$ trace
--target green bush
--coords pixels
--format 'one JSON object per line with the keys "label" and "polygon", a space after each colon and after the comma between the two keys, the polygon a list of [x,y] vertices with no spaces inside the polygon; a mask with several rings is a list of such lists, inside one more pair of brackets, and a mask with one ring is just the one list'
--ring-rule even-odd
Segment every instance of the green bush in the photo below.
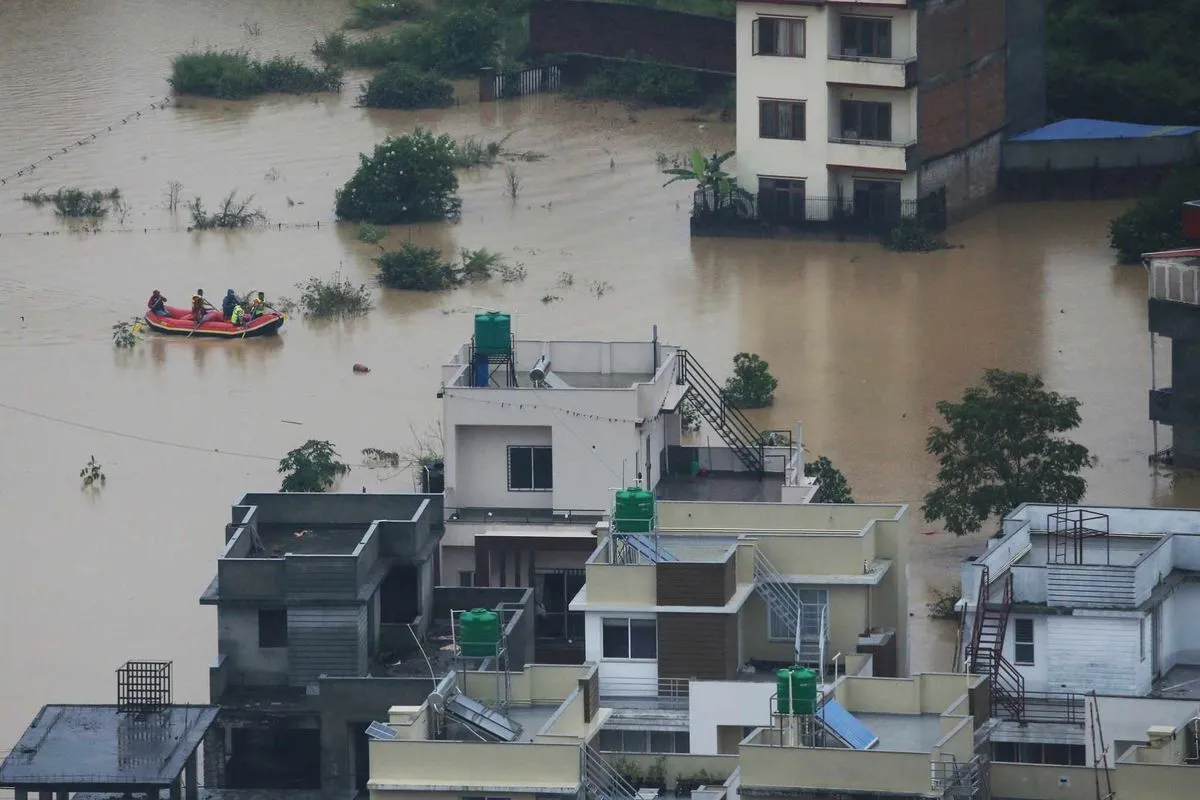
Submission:
{"label": "green bush", "polygon": [[477,9],[443,11],[429,21],[410,24],[388,34],[370,36],[358,41],[350,41],[341,33],[332,33],[314,44],[313,53],[324,62],[341,64],[349,67],[378,68],[395,63],[404,63],[424,72],[435,71],[452,76],[472,75],[481,68],[495,63],[501,34],[500,18],[491,8],[481,7]]}
{"label": "green bush", "polygon": [[380,283],[387,287],[404,290],[437,291],[451,288],[462,282],[453,264],[442,261],[441,253],[435,248],[416,245],[411,242],[404,242],[399,250],[385,252],[374,260],[380,269],[379,276]]}
{"label": "green bush", "polygon": [[357,0],[350,18],[345,24],[346,29],[371,29],[383,26],[392,22],[416,19],[422,16],[427,8],[418,0]]}
{"label": "green bush", "polygon": [[98,218],[107,215],[111,205],[117,204],[120,200],[121,194],[119,189],[114,188],[107,192],[96,190],[83,190],[77,187],[59,188],[54,194],[48,194],[41,190],[31,194],[26,194],[21,198],[37,207],[47,204],[53,204],[57,215],[70,218]]}
{"label": "green bush", "polygon": [[246,51],[223,51],[208,50],[183,54],[174,58],[169,82],[175,92],[227,99],[241,99],[268,92],[291,93],[303,93],[341,90],[342,74],[339,69],[328,67],[319,70],[306,66],[294,58],[277,56],[265,62],[254,61]]}
{"label": "green bush", "polygon": [[361,155],[359,167],[347,183],[337,191],[335,198],[335,213],[340,219],[378,224],[390,224],[454,218],[460,214],[461,201],[457,194],[458,179],[454,171],[456,159],[454,141],[446,134],[435,136],[425,129],[417,128],[413,133],[388,139],[376,146],[371,156]]}
{"label": "green bush", "polygon": [[337,318],[364,315],[370,311],[373,305],[370,290],[363,284],[356,285],[338,272],[326,279],[314,276],[296,286],[301,292],[297,305],[308,315],[324,318]]}
{"label": "green bush", "polygon": [[1110,222],[1110,245],[1117,250],[1122,261],[1130,263],[1138,261],[1143,253],[1182,247],[1186,244],[1182,231],[1182,207],[1185,202],[1200,198],[1200,169],[1189,169],[1176,172],[1164,183],[1156,193],[1139,201],[1133,208]]}
{"label": "green bush", "polygon": [[733,356],[734,374],[726,382],[724,390],[724,398],[730,404],[738,408],[760,408],[769,405],[773,399],[773,394],[779,383],[769,372],[769,364],[758,355],[743,352]]}
{"label": "green bush", "polygon": [[706,92],[696,72],[660,63],[620,63],[603,67],[587,77],[583,84],[575,89],[576,96],[588,99],[612,99],[644,105],[656,105],[682,107],[698,107],[706,101]]}
{"label": "green bush", "polygon": [[407,64],[395,63],[386,68],[362,87],[359,103],[367,107],[402,109],[419,109],[450,106],[454,101],[454,91],[451,84],[432,72],[421,72]]}
{"label": "green bush", "polygon": [[914,217],[905,217],[891,229],[881,242],[886,249],[896,252],[929,252],[950,248],[942,237],[928,230],[920,220]]}

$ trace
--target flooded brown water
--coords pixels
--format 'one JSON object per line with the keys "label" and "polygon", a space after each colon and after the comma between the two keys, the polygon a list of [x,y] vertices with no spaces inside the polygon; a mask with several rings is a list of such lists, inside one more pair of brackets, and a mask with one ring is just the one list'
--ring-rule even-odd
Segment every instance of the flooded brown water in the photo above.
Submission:
{"label": "flooded brown water", "polygon": [[[1145,402],[1150,373],[1142,269],[1116,266],[1104,240],[1107,222],[1120,204],[1000,206],[950,231],[960,250],[898,257],[871,245],[689,239],[687,186],[662,188],[654,153],[732,147],[733,127],[669,110],[630,113],[614,104],[584,105],[548,95],[480,107],[464,83],[460,107],[412,114],[355,109],[354,75],[341,96],[186,103],[118,121],[166,95],[169,57],[196,44],[297,55],[344,18],[343,1],[142,0],[5,0],[0,11],[0,176],[12,173],[101,130],[98,136],[0,187],[0,442],[0,642],[0,751],[45,702],[112,702],[115,666],[129,657],[173,659],[177,700],[206,700],[206,668],[216,648],[213,614],[195,601],[212,576],[230,503],[243,492],[275,489],[277,457],[308,438],[331,439],[350,460],[364,447],[401,448],[438,416],[437,365],[469,332],[472,305],[514,310],[524,335],[568,338],[648,336],[653,324],[720,374],[739,349],[761,353],[781,382],[776,404],[757,418],[771,428],[804,421],[807,446],[842,466],[860,499],[919,501],[934,472],[922,445],[937,399],[954,397],[987,366],[1040,370],[1051,386],[1085,401],[1081,439],[1099,455],[1089,497],[1096,502],[1191,505],[1200,495],[1196,482],[1157,475],[1145,465],[1151,442]],[[516,203],[503,196],[503,168],[464,173],[462,223],[397,229],[390,239],[503,251],[529,271],[524,283],[477,286],[438,296],[382,292],[372,315],[344,325],[293,321],[279,339],[230,344],[152,338],[130,353],[113,350],[109,326],[138,312],[152,287],[179,303],[197,285],[218,296],[227,286],[287,295],[298,280],[339,270],[356,281],[370,281],[372,248],[355,241],[353,227],[332,224],[332,192],[351,174],[360,151],[419,122],[455,136],[479,135],[548,157],[517,165],[522,187]],[[192,233],[161,205],[169,179],[213,202],[232,189],[252,194],[275,223],[320,223],[320,228]],[[20,195],[65,185],[120,187],[131,208],[123,223],[109,219],[101,233],[76,233]],[[914,542],[912,611],[923,617],[926,585],[946,583],[978,540],[956,542],[937,534]],[[954,630],[925,623],[914,626],[913,668],[948,668]],[[405,492],[408,479],[355,469],[345,487]],[[109,477],[102,492],[80,492],[78,471],[93,453]],[[541,303],[562,271],[576,276],[558,303]],[[605,280],[613,290],[598,299],[586,287]],[[374,369],[367,377],[351,374],[355,361]]]}

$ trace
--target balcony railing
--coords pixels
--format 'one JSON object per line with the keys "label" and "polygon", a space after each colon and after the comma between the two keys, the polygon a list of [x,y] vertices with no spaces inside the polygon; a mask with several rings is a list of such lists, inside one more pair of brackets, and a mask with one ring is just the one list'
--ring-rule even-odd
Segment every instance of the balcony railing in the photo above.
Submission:
{"label": "balcony railing", "polygon": [[860,56],[850,50],[841,52],[834,51],[829,54],[830,65],[827,71],[827,79],[829,83],[840,84],[877,86],[887,88],[907,89],[916,86],[918,81],[917,58],[881,58],[866,56]]}
{"label": "balcony railing", "polygon": [[697,192],[694,197],[693,218],[737,220],[770,224],[799,229],[806,228],[840,229],[845,231],[879,234],[888,231],[903,219],[917,217],[917,201],[902,200],[875,204],[856,204],[853,199],[821,197],[805,197],[784,210],[774,206],[764,207],[754,195],[713,200],[712,193]]}
{"label": "balcony railing", "polygon": [[602,704],[618,706],[632,704],[657,708],[670,708],[687,709],[689,700],[689,683],[688,679],[672,678],[606,678],[600,682],[600,697]]}

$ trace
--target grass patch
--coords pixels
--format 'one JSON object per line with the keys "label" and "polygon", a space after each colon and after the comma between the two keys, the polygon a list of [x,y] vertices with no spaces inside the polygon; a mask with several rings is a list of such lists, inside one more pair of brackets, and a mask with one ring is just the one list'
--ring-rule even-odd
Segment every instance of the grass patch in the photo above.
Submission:
{"label": "grass patch", "polygon": [[38,207],[49,204],[53,205],[57,215],[69,218],[97,218],[105,216],[119,202],[121,195],[119,188],[114,188],[106,192],[99,190],[84,190],[77,187],[58,188],[52,195],[39,190],[32,194],[24,194],[22,200]]}
{"label": "grass patch", "polygon": [[384,26],[394,22],[418,19],[426,13],[426,6],[418,0],[358,0],[355,4],[350,18],[345,22],[344,27],[350,29],[368,30]]}
{"label": "grass patch", "polygon": [[313,45],[312,53],[325,63],[357,68],[380,68],[396,63],[403,63],[423,72],[437,72],[450,77],[472,76],[481,68],[495,63],[501,47],[501,20],[496,11],[486,6],[474,8],[451,9],[442,11],[428,21],[410,23],[390,33],[376,34],[353,42],[342,32],[330,33]]}
{"label": "grass patch", "polygon": [[217,210],[210,214],[205,210],[202,199],[198,196],[186,204],[192,219],[192,228],[200,230],[213,229],[237,229],[250,227],[267,222],[266,214],[260,209],[252,208],[253,194],[242,200],[237,199],[235,190],[222,200]]}
{"label": "grass patch", "polygon": [[295,305],[309,315],[322,318],[338,318],[363,315],[369,312],[373,306],[370,290],[364,285],[356,285],[338,272],[328,278],[310,277],[307,281],[297,284],[300,295]]}
{"label": "grass patch", "polygon": [[174,58],[169,82],[175,92],[226,99],[241,99],[265,93],[289,93],[338,92],[342,85],[342,73],[339,68],[328,66],[318,70],[308,66],[293,57],[276,56],[264,62],[254,59],[245,51],[219,51],[211,50],[184,53]]}
{"label": "grass patch", "polygon": [[711,97],[697,73],[692,71],[657,62],[640,63],[619,63],[607,65],[590,74],[583,83],[572,90],[572,94],[579,99],[611,99],[644,106],[656,105],[694,108],[702,105]]}
{"label": "grass patch", "polygon": [[421,109],[451,106],[454,102],[454,90],[450,83],[434,72],[422,72],[411,66],[403,63],[393,63],[362,86],[362,92],[357,100],[364,107],[400,109]]}

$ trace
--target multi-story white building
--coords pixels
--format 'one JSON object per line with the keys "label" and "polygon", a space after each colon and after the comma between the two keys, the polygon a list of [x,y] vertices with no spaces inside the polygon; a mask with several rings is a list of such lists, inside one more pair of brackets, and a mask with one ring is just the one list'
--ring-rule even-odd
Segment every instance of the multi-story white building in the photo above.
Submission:
{"label": "multi-story white building", "polygon": [[899,213],[901,200],[915,201],[919,193],[914,161],[917,133],[917,12],[903,3],[854,4],[833,2],[821,5],[741,2],[737,5],[738,169],[740,186],[759,195],[762,215],[787,220],[808,210],[809,216],[822,212],[819,199],[845,200],[880,213]]}
{"label": "multi-story white building", "polygon": [[989,198],[997,186],[1001,136],[1040,125],[1044,101],[1040,36],[1042,10],[1036,3],[995,0],[948,0],[936,3],[914,3],[907,0],[738,0],[736,13],[737,135],[737,176],[740,187],[757,197],[757,217],[784,226],[852,220],[886,224],[917,213],[917,199],[929,198],[922,212],[944,212],[952,221]]}

